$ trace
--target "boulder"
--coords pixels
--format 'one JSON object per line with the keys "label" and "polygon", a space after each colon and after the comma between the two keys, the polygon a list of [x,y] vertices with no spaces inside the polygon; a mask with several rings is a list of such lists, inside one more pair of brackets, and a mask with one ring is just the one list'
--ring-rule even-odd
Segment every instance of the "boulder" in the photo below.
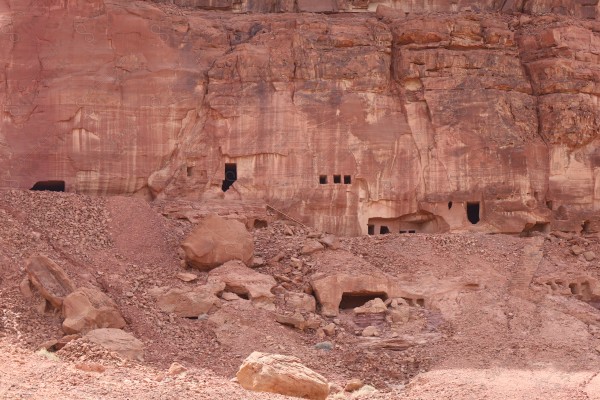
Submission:
{"label": "boulder", "polygon": [[304,293],[291,292],[287,292],[284,296],[285,305],[286,309],[303,313],[314,313],[316,309],[316,302],[315,298],[311,295]]}
{"label": "boulder", "polygon": [[380,334],[379,330],[374,326],[367,326],[362,332],[362,336],[367,337],[379,336]]}
{"label": "boulder", "polygon": [[251,265],[253,258],[254,247],[252,235],[247,230],[244,224],[238,221],[230,219],[225,219],[215,215],[209,215],[201,221],[198,227],[195,228],[185,240],[181,246],[185,253],[185,258],[188,265],[203,270],[210,270],[230,260],[239,260],[247,265]]}
{"label": "boulder", "polygon": [[364,384],[362,380],[357,378],[354,378],[347,382],[344,389],[347,392],[353,392],[357,390],[358,390],[364,386]]}
{"label": "boulder", "polygon": [[144,349],[144,344],[131,334],[119,329],[109,328],[93,329],[84,336],[87,340],[100,346],[110,351],[116,352],[123,357],[132,360],[143,361]]}
{"label": "boulder", "polygon": [[301,250],[301,253],[307,255],[324,249],[324,247],[319,241],[312,239],[308,240],[307,240]]}
{"label": "boulder", "polygon": [[324,377],[303,365],[298,358],[282,355],[253,352],[243,363],[236,375],[240,385],[246,389],[256,391],[276,393],[288,396],[319,400],[325,400],[329,393],[329,384]]}
{"label": "boulder", "polygon": [[367,302],[362,306],[354,308],[353,310],[355,314],[364,314],[383,313],[387,312],[387,307],[383,301],[383,300],[379,298],[374,299]]}
{"label": "boulder", "polygon": [[217,304],[219,300],[216,294],[223,291],[225,287],[224,283],[217,282],[195,288],[173,288],[157,295],[157,305],[163,312],[174,313],[180,317],[194,318],[209,312],[211,308]]}
{"label": "boulder", "polygon": [[596,257],[595,253],[592,251],[585,251],[583,254],[584,258],[588,261],[593,261]]}
{"label": "boulder", "polygon": [[198,279],[198,277],[197,275],[192,273],[181,272],[177,274],[177,278],[184,282],[192,282]]}
{"label": "boulder", "polygon": [[234,261],[230,261],[217,268],[210,271],[208,278],[208,283],[217,283],[221,282],[225,284],[225,290],[246,298],[252,301],[253,305],[269,308],[273,307],[274,295],[270,290],[278,284],[272,276],[260,273],[246,266],[240,261]]}
{"label": "boulder", "polygon": [[312,329],[316,329],[320,326],[321,322],[319,319],[313,316],[306,318],[300,313],[295,313],[290,315],[286,314],[276,314],[275,317],[276,321],[284,325],[292,326],[299,330]]}
{"label": "boulder", "polygon": [[319,242],[329,248],[334,249],[334,250],[339,248],[340,246],[339,240],[335,235],[331,234],[324,234],[319,240]]}
{"label": "boulder", "polygon": [[405,323],[409,321],[410,317],[410,310],[408,306],[402,306],[404,307],[399,307],[396,309],[391,310],[390,315],[390,316],[392,323]]}
{"label": "boulder", "polygon": [[113,300],[103,293],[96,289],[90,288],[80,288],[67,296],[64,300],[62,310],[63,317],[65,318],[62,325],[64,332],[68,334],[80,333],[99,328],[123,328],[126,323]]}
{"label": "boulder", "polygon": [[56,309],[60,309],[66,296],[67,296],[75,290],[75,286],[63,269],[54,262],[45,256],[34,256],[27,260],[26,270],[28,275],[29,280],[33,286],[41,295],[45,299]]}

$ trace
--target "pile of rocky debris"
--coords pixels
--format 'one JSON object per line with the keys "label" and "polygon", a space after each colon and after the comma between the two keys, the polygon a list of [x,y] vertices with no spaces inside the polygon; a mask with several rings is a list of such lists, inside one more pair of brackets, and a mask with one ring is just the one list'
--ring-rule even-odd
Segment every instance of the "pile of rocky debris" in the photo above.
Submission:
{"label": "pile of rocky debris", "polygon": [[76,288],[73,282],[61,267],[47,257],[41,255],[28,259],[26,266],[27,274],[20,284],[20,290],[24,297],[32,299],[37,295],[42,298],[38,308],[41,313],[52,313],[60,315],[63,320],[62,325],[65,336],[48,341],[40,346],[47,350],[58,351],[68,345],[71,341],[83,338],[87,341],[119,354],[127,358],[143,361],[143,343],[130,334],[122,330],[126,325],[125,321],[113,300],[97,288],[89,287]]}

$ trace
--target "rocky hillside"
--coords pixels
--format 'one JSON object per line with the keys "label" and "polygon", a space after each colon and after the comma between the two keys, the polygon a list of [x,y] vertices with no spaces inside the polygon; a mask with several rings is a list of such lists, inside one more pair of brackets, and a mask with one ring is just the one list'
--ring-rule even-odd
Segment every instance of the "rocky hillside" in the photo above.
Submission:
{"label": "rocky hillside", "polygon": [[3,110],[0,128],[0,187],[28,189],[35,186],[88,194],[134,194],[143,198],[262,201],[317,229],[346,235],[408,231],[427,233],[472,230],[515,233],[532,230],[596,231],[597,225],[598,61],[599,31],[594,2],[538,1],[382,2],[334,1],[339,12],[355,6],[378,12],[345,13],[311,8],[320,1],[201,1],[151,2],[112,0],[23,2],[4,0],[0,2],[0,100]]}
{"label": "rocky hillside", "polygon": [[[121,197],[102,198],[47,192],[5,191],[0,193],[0,348],[5,356],[0,367],[0,398],[93,398],[110,394],[110,398],[179,398],[199,395],[203,398],[278,398],[244,390],[232,380],[245,357],[256,351],[294,356],[329,382],[332,399],[371,398],[375,399],[504,398],[599,398],[600,332],[600,271],[596,257],[600,254],[600,243],[596,234],[576,235],[556,231],[549,234],[534,232],[528,237],[476,234],[396,234],[343,238],[323,234],[266,213],[259,224],[241,214],[225,214],[218,220],[183,216],[192,205],[176,202],[150,206],[143,200]],[[211,226],[208,232],[237,231],[240,245],[250,240],[251,261],[226,261],[218,246],[229,246],[230,236],[211,239],[210,252],[198,251],[206,242],[189,242],[195,231]],[[119,341],[108,342],[105,336],[118,331]],[[185,240],[195,252],[179,250]],[[39,261],[42,254],[54,264]]]}

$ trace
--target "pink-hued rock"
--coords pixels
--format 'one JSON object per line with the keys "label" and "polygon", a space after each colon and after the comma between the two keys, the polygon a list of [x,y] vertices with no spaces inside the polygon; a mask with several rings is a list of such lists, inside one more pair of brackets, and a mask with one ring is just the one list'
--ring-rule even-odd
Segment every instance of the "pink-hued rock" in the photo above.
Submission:
{"label": "pink-hued rock", "polygon": [[228,262],[217,268],[210,271],[208,278],[208,283],[216,285],[221,284],[225,284],[225,290],[245,297],[250,300],[257,306],[268,308],[273,308],[273,303],[275,296],[270,290],[278,284],[274,278],[270,275],[260,273],[246,266],[240,261],[235,260]]}
{"label": "pink-hued rock", "polygon": [[[27,274],[27,278],[33,287],[39,292],[42,297],[56,309],[60,310],[66,297],[75,290],[75,285],[67,275],[63,269],[46,256],[36,256],[28,259],[26,267]],[[26,293],[29,284],[21,284],[25,288],[22,291]]]}
{"label": "pink-hued rock", "polygon": [[202,220],[200,224],[190,233],[181,246],[185,253],[186,262],[192,267],[204,270],[209,270],[229,261],[234,260],[238,260],[247,265],[251,265],[253,257],[254,247],[253,238],[244,225],[238,221],[225,219],[215,215],[210,215]]}
{"label": "pink-hued rock", "polygon": [[[540,0],[499,2],[490,0],[378,1],[356,0],[318,1],[177,0],[176,4],[203,10],[220,9],[219,18],[211,11],[165,12],[162,5],[146,2],[88,0],[26,3],[6,0],[0,3],[0,59],[7,66],[0,71],[0,105],[3,117],[0,123],[0,188],[29,188],[41,181],[65,181],[67,191],[100,195],[120,193],[155,198],[237,202],[261,201],[320,231],[349,235],[386,232],[434,232],[472,230],[514,233],[546,226],[562,231],[580,231],[583,220],[596,232],[600,168],[597,153],[600,118],[597,101],[600,70],[598,66],[597,1]],[[235,183],[224,192],[225,164],[236,164]],[[372,11],[378,3],[388,7],[377,13],[355,13],[342,18],[329,12]],[[525,15],[555,13],[583,18]],[[496,11],[517,14],[500,18]]]}
{"label": "pink-hued rock", "polygon": [[116,303],[105,294],[96,289],[90,288],[79,288],[64,299],[62,313],[65,318],[62,325],[64,332],[68,334],[80,333],[84,333],[97,328],[121,328],[125,327],[126,323],[117,307]]}
{"label": "pink-hued rock", "polygon": [[257,391],[277,393],[289,396],[317,400],[323,400],[329,395],[329,384],[324,377],[301,364],[298,358],[284,355],[253,352],[244,361],[236,375],[239,382],[246,389]]}

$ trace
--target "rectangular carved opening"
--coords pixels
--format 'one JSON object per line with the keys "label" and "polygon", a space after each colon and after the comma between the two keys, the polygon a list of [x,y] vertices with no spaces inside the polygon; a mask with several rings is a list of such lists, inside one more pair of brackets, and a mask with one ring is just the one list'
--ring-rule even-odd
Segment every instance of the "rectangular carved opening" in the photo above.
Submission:
{"label": "rectangular carved opening", "polygon": [[480,203],[478,202],[468,202],[467,205],[467,215],[468,219],[471,224],[477,224],[480,220]]}
{"label": "rectangular carved opening", "polygon": [[36,182],[32,188],[29,190],[36,191],[48,191],[61,192],[65,192],[65,181],[58,181],[51,180],[53,181],[42,181]]}
{"label": "rectangular carved opening", "polygon": [[373,225],[368,225],[368,234],[370,235],[374,235],[375,233],[375,226]]}
{"label": "rectangular carved opening", "polygon": [[225,166],[225,179],[223,180],[222,187],[222,191],[225,192],[230,188],[237,179],[237,164],[233,163],[226,163]]}

